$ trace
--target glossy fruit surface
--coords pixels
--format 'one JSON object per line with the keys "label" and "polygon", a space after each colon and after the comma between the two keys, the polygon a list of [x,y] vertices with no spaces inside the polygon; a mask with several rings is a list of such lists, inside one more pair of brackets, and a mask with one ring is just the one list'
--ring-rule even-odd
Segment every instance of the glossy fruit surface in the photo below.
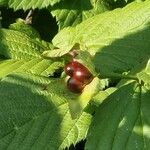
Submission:
{"label": "glossy fruit surface", "polygon": [[77,68],[75,72],[73,73],[73,77],[77,80],[85,84],[87,84],[91,82],[93,78],[93,75],[84,67],[80,68]]}
{"label": "glossy fruit surface", "polygon": [[67,82],[67,86],[69,90],[75,93],[79,93],[82,92],[83,89],[85,85],[81,82],[77,80],[74,78],[69,78]]}
{"label": "glossy fruit surface", "polygon": [[93,79],[93,75],[91,73],[85,66],[78,62],[73,60],[74,61],[72,61],[65,66],[65,70],[66,74],[70,76],[72,78],[69,78],[67,82],[67,86],[69,90],[75,93],[80,93],[83,89],[85,86],[85,85],[89,84],[92,80]]}
{"label": "glossy fruit surface", "polygon": [[73,75],[75,69],[73,63],[74,62],[72,62],[68,63],[65,67],[65,73],[70,76],[74,76]]}

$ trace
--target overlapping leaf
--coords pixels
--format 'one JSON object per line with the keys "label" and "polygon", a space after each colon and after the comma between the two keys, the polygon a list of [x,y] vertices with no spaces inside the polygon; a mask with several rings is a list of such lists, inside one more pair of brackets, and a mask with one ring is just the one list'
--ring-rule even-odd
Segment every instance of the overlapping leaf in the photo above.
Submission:
{"label": "overlapping leaf", "polygon": [[26,24],[25,20],[21,19],[18,19],[16,22],[16,23],[11,24],[9,27],[9,29],[19,31],[24,33],[28,35],[29,37],[37,39],[35,38],[38,38],[40,39],[40,36],[38,32],[31,26],[27,24]]}
{"label": "overlapping leaf", "polygon": [[[70,110],[68,106],[68,100],[72,98],[71,94],[65,87],[64,81],[60,81],[55,80],[50,84],[48,86],[48,92],[47,89],[47,84],[52,80],[45,79],[44,76],[47,76],[55,70],[63,65],[63,63],[45,59],[41,58],[40,54],[40,50],[34,46],[34,41],[29,38],[26,34],[24,34],[28,40],[23,41],[25,37],[21,33],[17,31],[6,30],[2,30],[2,32],[5,36],[1,41],[2,45],[1,50],[2,54],[6,57],[7,51],[10,53],[9,58],[12,58],[9,60],[4,60],[0,62],[1,71],[0,72],[0,77],[3,79],[0,83],[1,97],[0,101],[1,105],[0,110],[1,114],[0,135],[0,149],[5,149],[9,148],[14,149],[40,149],[44,147],[54,149],[61,149],[69,146],[78,142],[86,137],[87,132],[91,119],[91,115],[83,112],[82,115],[75,119],[71,119]],[[22,72],[22,75],[16,75],[8,77],[2,78],[12,72]],[[10,43],[13,39],[18,41]],[[24,47],[22,47],[22,42],[25,42]],[[18,33],[14,39],[14,33]],[[11,110],[5,113],[6,109]],[[19,50],[21,50],[21,55],[19,55]],[[36,77],[38,75],[42,76],[44,77]],[[29,44],[31,47],[26,48]],[[22,39],[19,38],[21,34]],[[37,75],[35,77],[31,74]],[[33,52],[32,56],[29,55]],[[28,74],[24,74],[26,71]],[[39,47],[43,48],[42,45]],[[27,56],[24,55],[25,52]],[[8,46],[11,44],[11,47]],[[16,46],[16,49],[13,47]]]}
{"label": "overlapping leaf", "polygon": [[58,21],[59,29],[61,29],[68,26],[74,26],[80,23],[88,18],[89,18],[97,14],[99,14],[107,10],[109,10],[109,6],[106,1],[103,1],[103,2],[100,0],[96,1],[84,0],[80,1],[76,0],[64,0],[66,1],[62,1],[51,8],[52,11],[50,12],[54,15],[52,16],[56,16],[56,20]]}
{"label": "overlapping leaf", "polygon": [[[122,82],[122,84],[119,84],[118,90],[117,90],[107,97],[104,103],[100,105],[96,113],[93,124],[90,129],[88,138],[86,146],[86,149],[105,150],[109,150],[111,149],[116,150],[123,149],[121,150],[139,149],[137,150],[146,149],[150,149],[150,143],[149,145],[150,137],[150,119],[149,117],[150,113],[149,109],[150,105],[150,88],[149,84],[150,74],[150,66],[148,60],[147,64],[139,67],[139,65],[136,70],[138,72],[136,74],[139,79],[139,83],[136,81],[132,81]],[[94,98],[98,99],[97,100],[101,99],[101,94]]]}
{"label": "overlapping leaf", "polygon": [[[11,59],[1,60],[0,63],[0,80],[1,78],[0,87],[0,121],[1,119],[0,128],[0,149],[34,149],[39,150],[44,148],[49,149],[62,149],[78,142],[86,138],[87,131],[91,122],[91,115],[85,112],[81,111],[79,115],[72,119],[73,114],[70,113],[79,113],[77,112],[71,111],[68,101],[78,100],[78,95],[72,93],[66,88],[66,84],[64,79],[49,79],[45,77],[53,74],[55,70],[65,65],[61,61],[57,61],[45,59],[41,57],[41,51],[46,48],[39,41],[30,38],[27,34],[12,30],[8,30],[2,29],[1,32],[3,37],[1,41],[1,55]],[[86,97],[85,93],[82,97],[82,103]],[[91,98],[89,96],[88,100],[89,102]],[[14,72],[16,74],[9,75]],[[6,114],[6,109],[8,110]]]}
{"label": "overlapping leaf", "polygon": [[[13,30],[1,29],[0,32],[1,37],[0,38],[0,53],[1,55],[7,57],[5,58],[9,58],[9,60],[1,60],[0,63],[0,69],[1,67],[0,74],[0,78],[2,78],[9,74],[9,73],[16,72],[22,72],[39,75],[44,76],[48,76],[53,75],[54,71],[64,66],[63,62],[59,61],[53,61],[49,59],[46,59],[42,58],[41,53],[48,47],[39,40],[39,41],[35,40],[35,38],[31,38],[28,34],[22,33],[18,31]],[[26,32],[28,31],[27,29]]]}
{"label": "overlapping leaf", "polygon": [[46,48],[42,46],[41,43],[40,43],[34,39],[30,38],[27,34],[19,32],[19,31],[10,30],[6,29],[1,29],[0,32],[0,54],[6,57],[6,58],[23,59],[30,59],[36,57],[40,58],[40,52],[44,50]]}
{"label": "overlapping leaf", "polygon": [[15,9],[15,10],[22,9],[26,10],[29,9],[42,8],[46,7],[50,5],[54,5],[56,3],[62,1],[60,0],[43,0],[45,1],[41,0],[29,0],[31,1],[25,0],[21,0],[23,1],[17,0],[0,0],[0,6],[8,6]]}
{"label": "overlapping leaf", "polygon": [[56,62],[54,62],[50,60],[43,59],[37,58],[35,58],[27,61],[23,59],[21,60],[12,60],[14,59],[8,60],[4,60],[0,61],[0,78],[2,78],[9,74],[13,72],[22,72],[32,74],[38,75],[45,76],[45,77],[52,76],[55,71],[56,70],[64,66],[64,64],[63,63],[58,61]]}
{"label": "overlapping leaf", "polygon": [[150,55],[149,47],[150,47],[149,41],[150,31],[149,23],[150,13],[149,8],[150,10],[150,1],[148,0],[144,2],[134,2],[122,9],[117,9],[113,11],[104,13],[93,17],[85,21],[73,28],[66,28],[59,33],[53,40],[54,45],[61,49],[65,49],[63,48],[69,49],[76,43],[80,43],[82,49],[87,49],[94,57],[94,61],[97,71],[100,71],[101,73],[112,72],[120,72],[128,71],[132,68],[138,63],[142,62],[142,60],[146,59],[148,55]]}
{"label": "overlapping leaf", "polygon": [[[145,148],[148,149],[150,148],[149,142],[150,132],[150,121],[148,115],[150,115],[149,112],[150,100],[149,102],[150,94],[150,88],[146,91],[137,84],[134,82],[131,83],[122,87],[115,92],[106,99],[106,103],[100,106],[97,112],[92,126],[90,131],[89,132],[89,136],[87,140],[86,150],[87,149],[104,150],[108,150],[112,149],[117,150],[121,149],[124,150],[136,149],[140,150]],[[98,140],[93,140],[96,139]]]}
{"label": "overlapping leaf", "polygon": [[[0,82],[0,121],[1,119],[0,128],[0,149],[33,149],[38,150],[43,149],[62,149],[76,143],[81,140],[85,138],[91,121],[91,115],[85,112],[83,112],[77,119],[72,119],[70,113],[68,106],[68,101],[75,96],[72,94],[65,88],[64,80],[50,80],[46,78],[33,76],[24,74],[15,74],[7,77]],[[48,89],[46,91],[45,86],[49,83]]]}

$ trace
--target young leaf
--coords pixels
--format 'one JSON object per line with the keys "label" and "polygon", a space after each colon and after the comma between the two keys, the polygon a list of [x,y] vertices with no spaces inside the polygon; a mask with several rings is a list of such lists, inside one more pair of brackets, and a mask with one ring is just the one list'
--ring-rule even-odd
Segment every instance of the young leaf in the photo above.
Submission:
{"label": "young leaf", "polygon": [[[47,78],[35,76],[31,76],[24,74],[15,74],[7,77],[3,79],[0,83],[1,84],[0,89],[0,121],[0,149],[32,149],[39,150],[44,148],[47,149],[63,149],[70,146],[71,144],[75,144],[81,140],[85,139],[89,126],[91,122],[91,115],[85,112],[84,112],[77,118],[73,120],[71,117],[70,112],[68,106],[67,100],[72,97],[70,93],[65,88],[64,81],[60,80],[51,80]],[[49,84],[49,89],[44,89],[45,84]]]}

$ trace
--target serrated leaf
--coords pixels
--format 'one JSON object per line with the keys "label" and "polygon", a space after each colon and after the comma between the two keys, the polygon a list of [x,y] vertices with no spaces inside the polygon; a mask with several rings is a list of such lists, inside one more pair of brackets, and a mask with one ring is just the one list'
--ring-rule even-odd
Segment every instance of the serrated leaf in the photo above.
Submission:
{"label": "serrated leaf", "polygon": [[10,7],[16,9],[14,10],[22,9],[26,10],[29,9],[41,8],[39,9],[46,7],[50,6],[48,5],[53,5],[61,1],[62,0],[37,0],[39,1],[35,0],[30,0],[32,1],[25,0],[19,1],[21,0],[1,0],[0,2],[0,6],[6,6],[6,5]]}
{"label": "serrated leaf", "polygon": [[61,49],[70,49],[75,43],[79,43],[82,47],[82,49],[88,50],[94,58],[93,58],[95,66],[98,72],[102,73],[100,74],[115,72],[122,73],[122,72],[131,70],[134,66],[141,62],[145,59],[150,55],[149,47],[150,47],[149,41],[150,31],[149,23],[150,13],[150,1],[148,0],[144,2],[134,2],[121,9],[118,9],[95,16],[83,22],[75,27],[66,28],[58,33],[53,40],[53,44],[57,47]]}
{"label": "serrated leaf", "polygon": [[7,58],[21,59],[25,59],[27,60],[35,57],[40,58],[41,58],[41,51],[44,51],[45,47],[39,42],[34,39],[30,38],[29,36],[24,33],[17,31],[5,29],[0,29],[0,54],[6,57]]}
{"label": "serrated leaf", "polygon": [[38,32],[31,26],[25,23],[25,20],[19,19],[17,19],[16,23],[11,24],[9,27],[9,29],[22,32],[28,35],[29,37],[37,39],[35,38],[38,38],[40,39],[40,36]]}
{"label": "serrated leaf", "polygon": [[109,149],[118,150],[130,150],[135,149],[139,150],[146,149],[150,149],[150,143],[149,145],[150,137],[150,119],[149,117],[150,113],[149,109],[150,105],[150,89],[146,89],[135,82],[131,82],[131,83],[125,85],[121,87],[108,97],[103,104],[99,106],[99,108],[96,112],[94,119],[94,121],[89,132],[85,149],[104,150],[111,150]]}
{"label": "serrated leaf", "polygon": [[[0,124],[0,149],[33,149],[37,150],[46,149],[63,149],[70,146],[71,144],[75,144],[79,141],[85,138],[91,121],[91,115],[85,112],[83,112],[81,116],[73,120],[70,115],[67,100],[70,96],[65,90],[64,85],[62,80],[52,80],[41,77],[35,76],[29,76],[25,74],[15,74],[7,77],[0,82],[0,116],[1,123]],[[53,87],[45,90],[42,88],[49,83],[50,87]]]}
{"label": "serrated leaf", "polygon": [[6,76],[13,72],[14,73],[19,72],[17,73],[22,72],[30,74],[40,75],[44,77],[49,77],[47,76],[53,75],[54,71],[64,66],[64,64],[62,62],[49,60],[40,58],[33,58],[35,59],[28,60],[28,61],[23,59],[21,60],[17,60],[13,59],[5,60],[0,61],[0,79],[1,79]]}
{"label": "serrated leaf", "polygon": [[47,47],[49,47],[48,43],[43,42],[39,40],[39,41],[28,36],[27,34],[16,31],[4,29],[0,29],[1,38],[0,36],[1,39],[0,44],[1,42],[0,49],[0,54],[8,58],[10,58],[9,60],[5,59],[0,61],[0,69],[1,67],[0,74],[0,79],[10,74],[10,73],[14,73],[19,72],[31,74],[44,76],[45,77],[52,76],[56,70],[61,68],[65,66],[63,62],[59,60],[55,60],[45,59],[41,56],[41,52]]}
{"label": "serrated leaf", "polygon": [[106,1],[104,1],[98,0],[92,3],[91,2],[93,1],[88,0],[84,0],[80,1],[76,0],[64,0],[66,1],[61,1],[61,2],[53,6],[50,11],[51,11],[52,15],[55,16],[57,21],[58,21],[59,29],[61,29],[68,26],[75,26],[88,18],[89,18],[97,14],[99,14],[109,9],[109,4],[108,6]]}
{"label": "serrated leaf", "polygon": [[61,57],[62,56],[68,53],[70,50],[54,49],[52,50],[47,50],[42,53],[43,56],[49,58]]}

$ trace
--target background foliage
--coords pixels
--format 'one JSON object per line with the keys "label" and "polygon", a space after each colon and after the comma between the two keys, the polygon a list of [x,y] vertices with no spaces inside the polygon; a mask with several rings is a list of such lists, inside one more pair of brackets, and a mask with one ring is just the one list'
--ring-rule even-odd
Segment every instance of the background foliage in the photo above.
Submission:
{"label": "background foliage", "polygon": [[[131,150],[135,149],[140,150],[150,150],[150,63],[149,59],[150,53],[150,0],[132,0],[50,0],[25,0],[21,1],[17,0],[0,0],[1,19],[0,22],[0,149],[3,150],[50,150],[65,149],[76,150],[80,149],[93,150]],[[70,59],[67,52],[76,47],[79,53],[76,59],[87,67],[95,77],[91,83],[87,85],[81,94],[75,94],[69,91],[66,87],[66,76],[63,71],[64,66]]]}

